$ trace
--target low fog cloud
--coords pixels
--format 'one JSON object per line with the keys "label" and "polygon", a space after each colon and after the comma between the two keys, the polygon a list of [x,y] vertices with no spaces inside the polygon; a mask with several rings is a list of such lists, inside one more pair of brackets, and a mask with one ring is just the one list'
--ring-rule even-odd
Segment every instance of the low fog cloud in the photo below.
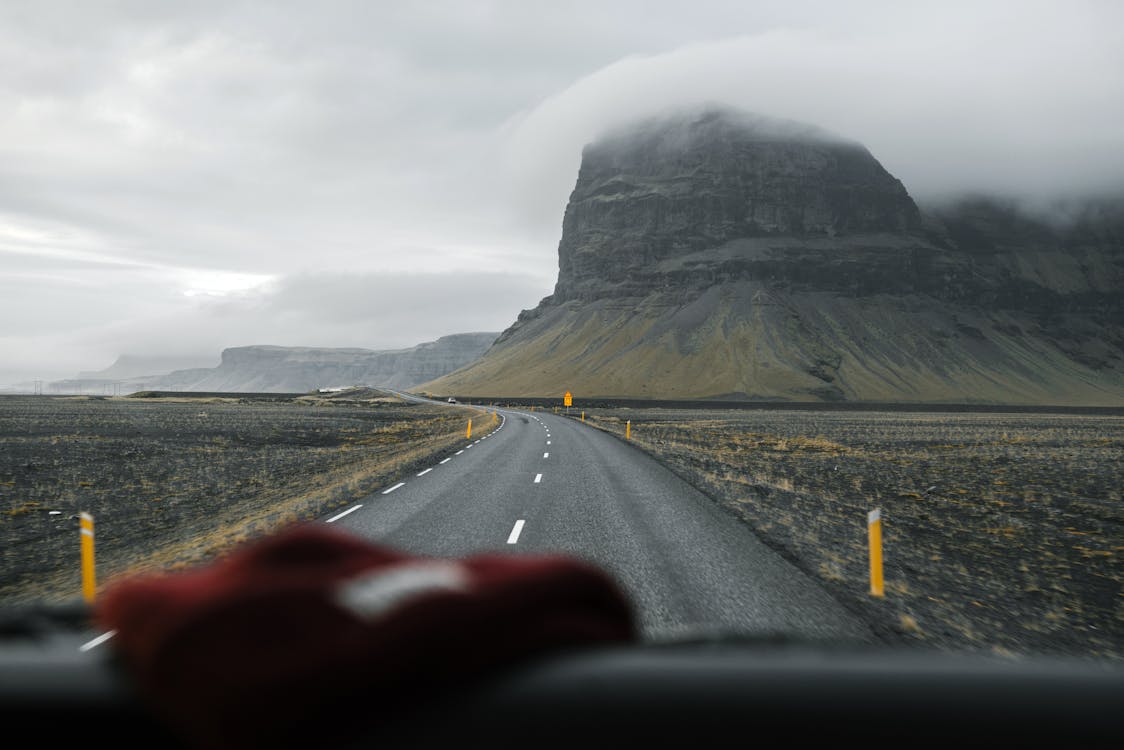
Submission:
{"label": "low fog cloud", "polygon": [[562,215],[585,143],[607,128],[667,107],[704,100],[725,102],[763,115],[805,121],[861,142],[922,201],[971,190],[1040,198],[1115,189],[1124,184],[1124,53],[1116,37],[1124,22],[1124,6],[1114,3],[695,2],[690,4],[504,2],[385,4],[343,0],[321,3],[72,3],[46,2],[0,6],[0,277],[0,384],[25,377],[58,377],[106,366],[120,353],[212,355],[226,346],[256,343],[390,348],[469,330],[501,330],[554,286]]}
{"label": "low fog cloud", "polygon": [[805,121],[862,143],[920,200],[932,201],[967,192],[995,193],[1033,201],[1124,189],[1124,48],[1108,38],[1124,25],[1124,5],[1105,3],[1029,3],[897,4],[884,6],[847,31],[821,27],[785,28],[690,45],[660,54],[630,56],[581,79],[512,122],[507,157],[515,178],[512,199],[521,201],[525,215],[546,222],[572,188],[583,145],[607,129],[678,104],[722,102],[763,115]]}
{"label": "low fog cloud", "polygon": [[[454,333],[504,331],[521,309],[532,307],[549,291],[539,278],[517,274],[469,272],[460,274],[400,273],[313,274],[289,277],[248,290],[223,293],[210,292],[180,299],[173,308],[143,298],[144,279],[130,290],[141,296],[121,298],[104,312],[104,319],[89,320],[61,311],[33,330],[43,349],[31,353],[27,362],[40,371],[58,371],[57,377],[71,376],[79,369],[99,370],[112,364],[120,342],[129,342],[128,353],[152,356],[190,355],[217,363],[222,348],[259,344],[290,346],[351,347],[374,349],[404,348]],[[93,299],[77,299],[78,304],[95,303]],[[0,347],[9,343],[0,337]]]}

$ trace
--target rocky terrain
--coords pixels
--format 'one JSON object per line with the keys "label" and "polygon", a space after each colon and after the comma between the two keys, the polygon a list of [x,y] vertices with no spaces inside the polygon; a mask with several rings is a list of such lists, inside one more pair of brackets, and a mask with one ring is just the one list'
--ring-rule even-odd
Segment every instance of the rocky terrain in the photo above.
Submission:
{"label": "rocky terrain", "polygon": [[314,389],[366,384],[398,388],[408,388],[443,375],[473,361],[486,351],[499,334],[482,332],[450,335],[409,348],[393,350],[372,350],[360,348],[332,348],[260,346],[233,347],[223,350],[218,367],[189,368],[162,372],[137,372],[137,362],[123,358],[108,370],[84,375],[98,376],[48,383],[47,393],[124,394],[141,390],[288,393],[303,393]]}
{"label": "rocky terrain", "polygon": [[172,570],[210,560],[239,544],[293,522],[318,517],[351,502],[463,441],[466,420],[481,413],[472,407],[446,408],[403,402],[362,388],[324,396],[219,398],[208,397],[136,398],[0,396],[0,606],[69,601],[79,596],[78,512],[89,512],[95,517],[98,581],[104,587],[119,577],[142,571]]}
{"label": "rocky terrain", "polygon": [[[1120,555],[1124,550],[1124,418],[1118,414],[897,412],[883,411],[624,409],[588,408],[584,422],[624,439],[627,422],[630,443],[649,453],[746,523],[760,538],[816,580],[888,641],[928,648],[1019,656],[1042,654],[1124,660]],[[883,518],[885,597],[870,597],[866,514],[877,507]]]}
{"label": "rocky terrain", "polygon": [[557,285],[552,295],[521,315],[481,360],[424,386],[430,392],[484,396],[546,395],[570,390],[577,395],[670,398],[1099,404],[1124,404],[1124,202],[1084,203],[1064,220],[1037,218],[993,199],[969,199],[923,211],[866,148],[811,127],[714,108],[682,112],[639,123],[588,145],[563,221]]}

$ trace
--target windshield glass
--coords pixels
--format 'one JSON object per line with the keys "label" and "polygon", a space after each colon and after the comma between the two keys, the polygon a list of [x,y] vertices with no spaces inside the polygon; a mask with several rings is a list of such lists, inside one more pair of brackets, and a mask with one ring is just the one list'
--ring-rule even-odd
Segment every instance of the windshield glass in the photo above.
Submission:
{"label": "windshield glass", "polygon": [[[10,4],[0,9],[0,383],[0,610],[95,605],[117,585],[145,574],[194,572],[304,523],[417,558],[566,556],[607,573],[632,608],[639,638],[652,643],[706,639],[916,649],[1014,659],[1046,655],[1117,664],[1124,655],[1120,559],[1124,541],[1124,130],[1123,8],[1101,2],[1044,4],[478,2],[398,5],[364,3]],[[397,589],[358,597],[365,613],[403,600]],[[468,586],[456,576],[433,584],[442,590]],[[80,640],[88,646],[107,629],[91,626]]]}

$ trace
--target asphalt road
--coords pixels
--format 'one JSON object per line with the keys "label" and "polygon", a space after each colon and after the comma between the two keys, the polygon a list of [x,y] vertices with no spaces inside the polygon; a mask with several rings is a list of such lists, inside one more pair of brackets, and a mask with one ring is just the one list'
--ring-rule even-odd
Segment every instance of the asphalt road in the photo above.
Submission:
{"label": "asphalt road", "polygon": [[517,554],[561,552],[590,561],[613,575],[633,601],[645,637],[654,640],[673,639],[697,633],[784,634],[798,638],[868,640],[870,631],[812,580],[763,544],[743,523],[641,451],[616,438],[569,418],[541,412],[497,410],[497,420],[475,418],[473,438],[417,475],[406,476],[323,520],[378,542],[415,554],[456,557],[483,551]]}

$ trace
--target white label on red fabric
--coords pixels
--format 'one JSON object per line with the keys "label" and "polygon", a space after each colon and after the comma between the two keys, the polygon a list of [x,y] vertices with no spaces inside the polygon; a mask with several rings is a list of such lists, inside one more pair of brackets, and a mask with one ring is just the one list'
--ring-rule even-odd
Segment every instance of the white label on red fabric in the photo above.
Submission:
{"label": "white label on red fabric", "polygon": [[383,616],[396,607],[410,600],[433,593],[468,590],[469,584],[469,574],[460,564],[431,561],[399,565],[368,572],[343,582],[336,590],[334,599],[339,604],[361,618],[372,619]]}

